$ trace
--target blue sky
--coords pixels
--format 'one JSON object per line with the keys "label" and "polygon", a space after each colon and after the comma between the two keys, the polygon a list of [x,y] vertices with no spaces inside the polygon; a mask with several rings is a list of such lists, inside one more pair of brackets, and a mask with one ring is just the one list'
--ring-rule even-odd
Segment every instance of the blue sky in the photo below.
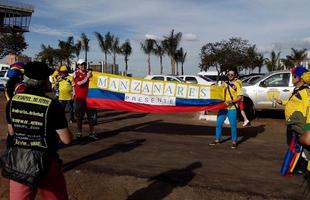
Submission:
{"label": "blue sky", "polygon": [[[259,51],[267,56],[271,50],[282,51],[282,57],[290,53],[290,48],[310,48],[310,29],[309,16],[310,0],[304,0],[111,0],[89,0],[85,1],[77,0],[28,0],[27,2],[35,7],[30,27],[30,32],[25,34],[29,47],[24,53],[32,57],[39,52],[41,44],[57,47],[59,40],[66,40],[68,36],[74,35],[75,41],[79,39],[82,32],[86,33],[90,39],[89,61],[98,62],[103,59],[103,54],[100,50],[94,34],[95,31],[105,34],[109,31],[116,36],[123,42],[129,38],[133,48],[133,52],[129,59],[129,72],[136,76],[144,76],[147,72],[147,56],[140,50],[140,43],[147,38],[154,38],[159,39],[163,36],[168,35],[172,29],[183,34],[181,46],[188,54],[184,65],[186,74],[196,74],[199,70],[198,66],[200,49],[204,44],[228,39],[232,37],[240,37],[247,40],[252,44],[256,44]],[[159,58],[151,56],[152,74],[159,74]],[[165,74],[170,74],[170,58],[164,57]],[[124,66],[123,56],[117,56],[117,62],[122,70]],[[22,0],[13,0],[17,2],[25,2]],[[109,63],[113,59],[109,56]]]}

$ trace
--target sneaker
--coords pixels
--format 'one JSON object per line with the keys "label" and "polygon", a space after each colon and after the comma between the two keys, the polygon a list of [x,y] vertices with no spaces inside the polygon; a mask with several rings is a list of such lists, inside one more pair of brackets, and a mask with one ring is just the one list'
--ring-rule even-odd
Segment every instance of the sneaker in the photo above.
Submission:
{"label": "sneaker", "polygon": [[236,149],[237,147],[237,143],[233,142],[231,147],[232,149]]}
{"label": "sneaker", "polygon": [[70,118],[69,123],[75,123],[77,121],[75,119],[71,119]]}
{"label": "sneaker", "polygon": [[243,127],[248,126],[252,125],[251,124],[249,120],[246,120],[245,122],[244,120]]}
{"label": "sneaker", "polygon": [[218,140],[214,140],[213,142],[209,143],[209,146],[214,146],[220,144],[220,141]]}
{"label": "sneaker", "polygon": [[82,138],[82,134],[81,133],[77,133],[76,135],[75,133],[75,138],[77,139],[81,139]]}
{"label": "sneaker", "polygon": [[99,139],[97,134],[93,132],[94,133],[90,133],[89,136],[91,138],[95,140],[98,140]]}

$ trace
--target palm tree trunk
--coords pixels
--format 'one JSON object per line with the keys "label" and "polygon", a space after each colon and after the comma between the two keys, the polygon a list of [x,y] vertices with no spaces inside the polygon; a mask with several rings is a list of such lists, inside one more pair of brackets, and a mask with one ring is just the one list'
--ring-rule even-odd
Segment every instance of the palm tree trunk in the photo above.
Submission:
{"label": "palm tree trunk", "polygon": [[160,74],[163,74],[163,67],[162,60],[162,56],[160,56]]}
{"label": "palm tree trunk", "polygon": [[85,50],[85,61],[87,64],[87,50]]}
{"label": "palm tree trunk", "polygon": [[128,68],[128,64],[127,59],[128,61],[127,56],[125,56],[125,76],[127,76]]}
{"label": "palm tree trunk", "polygon": [[105,53],[105,59],[104,68],[104,72],[107,72],[107,53]]}
{"label": "palm tree trunk", "polygon": [[176,75],[179,75],[179,68],[178,70],[179,66],[178,68],[178,62],[176,62]]}
{"label": "palm tree trunk", "polygon": [[114,74],[116,71],[115,67],[116,69],[116,52],[113,52],[113,64],[112,73]]}
{"label": "palm tree trunk", "polygon": [[171,58],[171,74],[174,75],[175,74],[175,70],[174,61],[172,57]]}
{"label": "palm tree trunk", "polygon": [[148,75],[152,74],[151,73],[151,67],[150,58],[150,54],[148,54],[148,60],[147,58],[148,66]]}
{"label": "palm tree trunk", "polygon": [[182,61],[181,66],[181,75],[184,75],[184,66],[182,65],[184,65]]}

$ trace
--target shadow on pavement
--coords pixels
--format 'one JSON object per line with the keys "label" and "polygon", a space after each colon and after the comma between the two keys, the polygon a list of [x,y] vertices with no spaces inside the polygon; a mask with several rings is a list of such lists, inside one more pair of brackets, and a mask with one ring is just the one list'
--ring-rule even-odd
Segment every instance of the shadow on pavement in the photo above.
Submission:
{"label": "shadow on pavement", "polygon": [[122,132],[133,131],[134,131],[140,127],[147,126],[150,124],[157,123],[163,120],[154,120],[152,121],[146,122],[123,127],[115,130],[110,131],[102,132],[97,133],[98,140],[95,140],[87,136],[83,137],[80,139],[76,139],[72,141],[69,145],[60,144],[60,148],[66,148],[75,145],[86,145],[93,142],[107,138],[115,136]]}
{"label": "shadow on pavement", "polygon": [[147,113],[137,113],[135,114],[131,114],[126,116],[118,117],[110,119],[106,119],[100,120],[99,118],[101,117],[98,117],[98,119],[97,124],[101,124],[106,123],[113,121],[125,120],[126,119],[141,118],[146,116],[147,115],[149,114]]}
{"label": "shadow on pavement", "polygon": [[137,140],[132,140],[125,142],[115,144],[110,147],[91,154],[78,159],[64,164],[63,169],[64,167],[64,171],[67,171],[72,169],[81,164],[99,159],[113,155],[119,153],[125,153],[130,151],[142,145],[146,140],[144,139],[135,139]]}
{"label": "shadow on pavement", "polygon": [[251,138],[256,138],[258,134],[263,133],[265,130],[265,125],[261,125],[257,126],[253,127],[254,126],[243,128],[238,130],[238,135],[239,133],[238,137],[240,138],[241,136],[241,141],[239,138],[238,143],[239,144],[240,144]]}
{"label": "shadow on pavement", "polygon": [[174,188],[179,187],[183,187],[187,185],[195,176],[197,174],[193,171],[196,169],[202,167],[202,163],[197,161],[197,162],[192,163],[184,168],[179,169],[175,169],[167,171],[150,178],[148,181],[152,182],[151,183],[150,185],[135,192],[126,199],[129,200],[144,200],[148,199],[157,200],[162,200],[172,192]]}

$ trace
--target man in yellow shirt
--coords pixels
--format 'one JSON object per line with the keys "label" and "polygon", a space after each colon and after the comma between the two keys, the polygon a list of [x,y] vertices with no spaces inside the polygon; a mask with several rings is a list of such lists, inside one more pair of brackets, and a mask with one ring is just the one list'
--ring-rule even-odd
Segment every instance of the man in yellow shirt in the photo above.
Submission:
{"label": "man in yellow shirt", "polygon": [[227,117],[228,117],[231,129],[231,136],[232,144],[231,148],[233,149],[237,148],[237,106],[238,102],[242,101],[243,95],[242,89],[242,85],[240,83],[237,78],[238,75],[236,70],[234,69],[228,71],[227,76],[228,77],[228,81],[223,84],[224,90],[224,99],[227,105],[227,108],[219,111],[217,116],[216,131],[215,140],[208,145],[213,146],[219,144],[220,144],[222,132],[222,126],[226,118]]}
{"label": "man in yellow shirt", "polygon": [[68,105],[70,116],[69,121],[70,123],[75,122],[74,115],[74,110],[73,106],[74,100],[73,102],[74,92],[74,83],[73,76],[69,75],[67,66],[61,66],[59,70],[59,74],[57,75],[56,80],[55,87],[58,87],[59,93],[58,100],[61,102],[65,109],[67,105]]}
{"label": "man in yellow shirt", "polygon": [[[274,100],[279,104],[285,106],[285,118],[287,122],[293,114],[293,113],[297,112],[301,112],[304,117],[305,117],[306,121],[305,123],[310,123],[310,90],[305,79],[305,75],[310,73],[307,69],[301,66],[299,66],[292,69],[291,72],[293,76],[293,83],[295,87],[290,97],[287,101],[283,101],[278,99]],[[287,142],[289,145],[292,135],[292,134],[288,129],[287,134]]]}
{"label": "man in yellow shirt", "polygon": [[[292,69],[291,71],[293,78],[293,83],[295,87],[290,97],[287,101],[283,101],[276,98],[275,102],[285,106],[285,117],[287,125],[287,143],[289,147],[296,151],[294,154],[294,158],[296,157],[294,164],[289,166],[289,172],[286,172],[286,163],[287,157],[285,157],[282,167],[281,172],[282,174],[292,173],[302,173],[306,171],[309,159],[298,155],[304,154],[308,151],[306,141],[308,129],[304,129],[305,124],[310,122],[310,90],[306,83],[308,83],[305,75],[309,73],[307,69],[302,66],[299,66]],[[292,147],[296,146],[300,146],[300,144],[304,145],[305,149],[300,148],[300,150],[297,150]]]}

